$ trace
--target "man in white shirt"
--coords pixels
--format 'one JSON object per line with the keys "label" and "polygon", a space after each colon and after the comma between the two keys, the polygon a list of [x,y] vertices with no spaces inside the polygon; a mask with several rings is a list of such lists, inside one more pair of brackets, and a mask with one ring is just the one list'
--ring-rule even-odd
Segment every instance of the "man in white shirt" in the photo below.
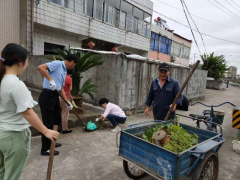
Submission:
{"label": "man in white shirt", "polygon": [[112,130],[110,131],[117,133],[122,130],[121,129],[119,126],[119,124],[124,124],[126,120],[126,116],[122,109],[118,106],[114,104],[109,102],[108,99],[104,98],[101,98],[99,101],[99,106],[100,104],[105,110],[104,114],[101,115],[101,117],[96,119],[96,123],[97,122],[100,120],[102,120],[102,121],[107,118],[112,124],[115,128]]}

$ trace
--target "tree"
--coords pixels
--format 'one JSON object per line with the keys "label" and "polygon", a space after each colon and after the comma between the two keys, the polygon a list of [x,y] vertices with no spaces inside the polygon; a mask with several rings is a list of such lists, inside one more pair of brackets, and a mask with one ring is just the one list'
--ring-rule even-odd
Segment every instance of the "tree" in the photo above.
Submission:
{"label": "tree", "polygon": [[81,88],[80,87],[82,77],[81,74],[86,71],[93,67],[102,65],[104,62],[104,61],[100,55],[96,55],[95,53],[91,52],[86,52],[86,53],[75,50],[70,50],[72,49],[66,50],[57,49],[54,51],[58,54],[56,55],[46,55],[45,57],[50,60],[54,60],[54,58],[58,59],[59,60],[64,60],[67,54],[75,54],[78,58],[78,62],[75,67],[74,72],[72,76],[73,80],[73,85],[71,93],[75,96],[82,96],[84,93],[89,95],[93,100],[94,98],[94,97],[92,93],[96,93],[97,91],[98,85],[93,83],[90,77],[86,82],[84,82]]}
{"label": "tree", "polygon": [[214,53],[209,54],[211,55],[205,55],[207,54],[202,55],[201,58],[203,62],[202,69],[208,71],[208,77],[211,77],[217,80],[221,78],[223,78],[225,73],[228,69],[225,58],[223,55],[218,56],[214,56]]}

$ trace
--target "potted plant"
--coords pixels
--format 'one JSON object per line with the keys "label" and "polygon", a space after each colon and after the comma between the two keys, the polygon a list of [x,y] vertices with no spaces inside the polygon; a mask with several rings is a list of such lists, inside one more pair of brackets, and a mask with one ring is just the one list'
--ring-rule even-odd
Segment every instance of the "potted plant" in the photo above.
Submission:
{"label": "potted plant", "polygon": [[72,74],[73,84],[71,93],[72,95],[76,105],[80,107],[82,107],[83,97],[84,94],[88,94],[93,100],[95,100],[93,94],[93,93],[97,93],[97,91],[98,85],[92,82],[91,78],[90,78],[83,83],[81,87],[79,86],[81,85],[82,73],[88,70],[93,67],[103,65],[104,61],[101,55],[96,54],[92,52],[81,52],[76,50],[66,49],[64,51],[60,49],[56,49],[55,51],[57,55],[46,55],[45,57],[50,60],[54,60],[55,59],[60,60],[64,60],[67,54],[75,54],[78,58],[78,62],[75,66],[73,76]]}

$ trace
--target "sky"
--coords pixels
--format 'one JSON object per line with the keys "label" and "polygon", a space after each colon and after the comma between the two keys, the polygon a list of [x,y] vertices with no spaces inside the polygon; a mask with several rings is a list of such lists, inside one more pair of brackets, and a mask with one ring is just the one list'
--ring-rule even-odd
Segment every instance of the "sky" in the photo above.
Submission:
{"label": "sky", "polygon": [[[152,0],[154,4],[153,9],[155,11],[157,11],[153,13],[153,19],[160,17],[166,21],[171,30],[175,30],[173,32],[193,41],[192,46],[190,58],[190,63],[194,63],[194,53],[195,55],[195,61],[200,59],[200,53],[203,54],[207,52],[208,55],[213,52],[217,55],[224,55],[228,66],[236,66],[238,69],[238,74],[240,74],[240,0],[184,0],[191,15],[196,15],[192,17],[200,32],[219,38],[237,43],[239,44],[235,44],[206,36],[202,35],[203,43],[201,38],[198,32],[193,31],[198,45],[200,50],[199,52],[193,37],[190,29],[173,21],[167,18],[175,20],[183,24],[188,25],[187,20],[183,11],[180,11],[167,5],[170,5],[176,8],[183,10],[182,5],[180,0]],[[196,28],[189,16],[188,16],[190,22],[193,29],[197,29]],[[162,16],[156,13],[156,12],[160,13],[168,17],[168,18]],[[224,12],[216,7],[217,6],[224,10]],[[204,49],[203,41],[207,50]],[[213,2],[216,6],[215,6],[209,2]],[[224,9],[223,6],[228,9],[229,10]],[[200,17],[200,18],[194,17],[196,16]],[[201,18],[205,19],[206,20],[199,19]],[[224,13],[227,12],[228,14]]]}

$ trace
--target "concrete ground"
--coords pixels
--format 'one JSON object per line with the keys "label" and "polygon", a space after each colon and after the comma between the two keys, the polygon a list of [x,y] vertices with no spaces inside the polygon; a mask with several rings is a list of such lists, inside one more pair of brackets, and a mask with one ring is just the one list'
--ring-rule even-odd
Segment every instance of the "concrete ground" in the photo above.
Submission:
{"label": "concrete ground", "polygon": [[[111,126],[108,122],[107,125],[104,129],[89,133],[84,131],[82,127],[73,128],[73,133],[66,135],[61,135],[58,142],[62,143],[62,147],[56,149],[60,151],[60,156],[55,156],[54,161],[52,175],[52,180],[129,180],[129,179],[124,172],[121,158],[118,157],[118,149],[116,146],[116,135],[110,132]],[[231,127],[231,119],[232,107],[229,105],[225,105],[215,110],[224,110],[226,114],[223,126],[224,137],[226,141],[220,150],[219,155],[220,164],[219,175],[219,180],[240,180],[240,155],[232,151],[232,140],[236,138],[237,134],[237,131]],[[39,137],[33,137],[32,140],[31,152],[28,159],[26,166],[22,175],[21,180],[42,180],[46,178],[48,158],[40,155],[40,147],[41,141]],[[207,104],[211,104],[216,105],[226,101],[229,101],[233,103],[238,107],[240,106],[239,89],[231,87],[228,89],[223,91],[207,90],[205,100],[201,101]],[[130,124],[152,120],[142,114],[137,115],[128,117],[126,124],[121,127],[125,128]],[[187,115],[191,113],[199,113],[206,108],[200,105],[197,105],[189,108],[189,112],[178,111],[178,113]],[[180,118],[181,122],[195,126],[195,124],[189,119]],[[145,180],[155,180],[152,176],[147,176],[142,179]]]}

